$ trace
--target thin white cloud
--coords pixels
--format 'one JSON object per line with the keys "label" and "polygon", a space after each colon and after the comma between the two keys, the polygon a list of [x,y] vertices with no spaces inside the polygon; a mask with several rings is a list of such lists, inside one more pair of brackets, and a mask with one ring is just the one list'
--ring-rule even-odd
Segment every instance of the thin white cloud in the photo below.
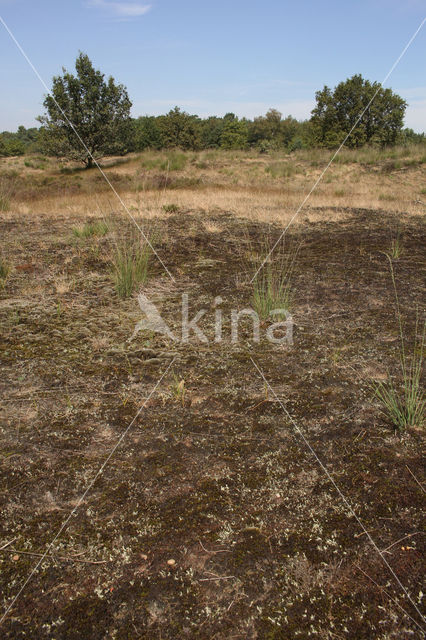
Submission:
{"label": "thin white cloud", "polygon": [[151,9],[151,5],[146,5],[137,3],[121,2],[115,2],[107,0],[89,0],[88,5],[89,7],[102,9],[120,18],[129,18],[141,16],[145,14]]}

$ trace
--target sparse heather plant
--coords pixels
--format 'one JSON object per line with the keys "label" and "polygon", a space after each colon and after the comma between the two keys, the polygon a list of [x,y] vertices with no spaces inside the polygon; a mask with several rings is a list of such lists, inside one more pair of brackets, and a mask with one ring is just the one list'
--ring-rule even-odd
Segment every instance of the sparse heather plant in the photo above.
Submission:
{"label": "sparse heather plant", "polygon": [[423,357],[425,342],[425,322],[420,335],[418,317],[416,323],[415,329],[414,344],[411,351],[407,350],[402,317],[397,290],[394,270],[391,257],[388,255],[394,292],[399,337],[398,362],[400,372],[399,381],[389,374],[387,380],[378,382],[372,382],[375,395],[380,402],[382,412],[388,420],[397,430],[402,431],[411,426],[424,427],[425,419],[426,398],[422,384],[423,362]]}

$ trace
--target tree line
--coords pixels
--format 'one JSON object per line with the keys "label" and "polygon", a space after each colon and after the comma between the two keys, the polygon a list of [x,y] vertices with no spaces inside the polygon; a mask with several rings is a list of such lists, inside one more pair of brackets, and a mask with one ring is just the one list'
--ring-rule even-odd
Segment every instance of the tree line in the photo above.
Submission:
{"label": "tree line", "polygon": [[[76,75],[63,70],[63,75],[53,77],[51,93],[44,100],[45,113],[38,118],[42,126],[27,129],[21,125],[16,133],[4,132],[0,135],[0,155],[5,156],[35,152],[82,161],[90,168],[93,158],[109,154],[124,154],[132,151],[179,148],[185,150],[224,149],[256,149],[262,152],[282,149],[290,152],[298,149],[320,147],[337,148],[343,141],[347,147],[356,148],[366,145],[390,146],[400,143],[424,141],[425,135],[403,127],[406,101],[390,89],[384,89],[379,83],[366,80],[358,74],[338,84],[333,90],[326,86],[315,94],[316,103],[309,120],[300,121],[290,115],[285,117],[275,108],[254,119],[240,118],[232,112],[222,117],[214,116],[203,118],[188,113],[177,106],[164,115],[133,118],[129,114],[132,104],[125,87],[95,68],[86,54],[80,53],[75,63]],[[76,130],[86,145],[84,149],[75,132]]]}

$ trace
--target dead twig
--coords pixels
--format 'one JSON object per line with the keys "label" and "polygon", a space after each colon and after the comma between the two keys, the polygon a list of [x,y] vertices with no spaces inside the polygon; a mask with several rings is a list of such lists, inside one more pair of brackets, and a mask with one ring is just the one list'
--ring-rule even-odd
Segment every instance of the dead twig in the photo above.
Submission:
{"label": "dead twig", "polygon": [[414,474],[408,466],[407,464],[406,466],[407,468],[410,473],[416,482],[424,493],[426,493],[425,489],[424,488],[420,482],[419,482]]}
{"label": "dead twig", "polygon": [[[0,548],[0,552],[3,551],[7,553],[14,553],[20,555],[26,555],[44,558],[42,557],[50,558],[54,560],[77,562],[96,565],[100,564],[104,564],[108,562],[107,560],[101,561],[97,561],[82,559],[75,556],[55,556],[51,554],[43,555],[45,554],[14,549],[7,549],[4,547]],[[81,555],[80,553],[76,555]]]}
{"label": "dead twig", "polygon": [[200,539],[199,542],[199,543],[202,548],[206,553],[213,554],[224,552],[230,552],[230,550],[223,549],[215,550],[207,550],[203,545]]}
{"label": "dead twig", "polygon": [[0,551],[4,550],[7,547],[14,542],[17,538],[15,538],[6,543],[1,547],[0,546]]}
{"label": "dead twig", "polygon": [[390,545],[386,548],[382,550],[382,553],[386,552],[391,548],[404,540],[412,537],[416,535],[424,535],[424,532],[414,532],[416,533],[409,534],[401,538]]}
{"label": "dead twig", "polygon": [[232,579],[236,579],[236,577],[234,576],[217,576],[219,577],[205,578],[200,578],[199,581],[208,581],[223,580]]}

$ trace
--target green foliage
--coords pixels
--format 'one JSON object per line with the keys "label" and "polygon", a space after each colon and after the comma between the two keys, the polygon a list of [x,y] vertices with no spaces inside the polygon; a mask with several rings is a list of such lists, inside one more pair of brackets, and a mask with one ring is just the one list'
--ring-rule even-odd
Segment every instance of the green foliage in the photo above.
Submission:
{"label": "green foliage", "polygon": [[[127,141],[130,131],[130,113],[131,103],[124,85],[117,85],[111,76],[107,81],[99,70],[95,70],[87,55],[80,53],[75,64],[77,75],[75,76],[63,69],[63,75],[54,77],[51,95],[46,96],[44,104],[47,114],[39,118],[42,125],[40,133],[40,142],[45,153],[79,160],[89,167],[93,165],[92,157],[100,157],[108,153],[125,153],[127,145]],[[74,127],[89,150],[90,154],[85,150],[76,136]],[[73,125],[69,124],[64,114]]]}
{"label": "green foliage", "polygon": [[248,130],[247,121],[243,119],[239,121],[238,117],[231,113],[225,115],[224,120],[224,124],[220,139],[220,146],[224,149],[243,149],[247,147],[248,141]]}
{"label": "green foliage", "polygon": [[[344,144],[349,147],[360,147],[367,143],[377,143],[383,146],[396,144],[402,129],[406,105],[404,100],[389,89],[385,89],[377,82],[372,83],[363,79],[361,75],[356,75],[339,84],[333,91],[327,86],[316,93],[316,105],[312,112],[311,123],[314,143],[318,145],[332,148],[340,145],[353,127],[356,127]],[[357,120],[377,91],[377,95],[357,125]]]}
{"label": "green foliage", "polygon": [[133,120],[131,141],[129,143],[130,150],[135,151],[142,151],[146,149],[161,149],[163,146],[161,131],[158,122],[158,118],[154,116],[144,116]]}
{"label": "green foliage", "polygon": [[168,148],[195,149],[200,148],[199,133],[199,125],[200,121],[198,116],[190,115],[176,106],[166,116],[159,116],[157,120],[161,138],[162,147]]}
{"label": "green foliage", "polygon": [[[339,84],[333,91],[326,87],[316,93],[317,103],[310,120],[299,121],[290,115],[285,117],[275,109],[269,109],[266,114],[250,120],[228,113],[223,117],[211,116],[204,119],[186,112],[177,107],[160,116],[144,116],[133,119],[128,116],[131,104],[125,88],[110,78],[107,82],[101,72],[94,69],[88,57],[81,52],[76,62],[77,76],[63,71],[63,75],[53,79],[52,96],[45,97],[46,114],[39,119],[43,125],[40,129],[20,127],[16,133],[3,132],[0,136],[0,157],[38,152],[79,160],[90,166],[92,161],[55,104],[55,99],[75,126],[94,157],[110,154],[121,154],[130,151],[177,149],[197,151],[203,149],[238,149],[255,148],[265,154],[284,149],[291,152],[318,147],[337,147],[343,140],[377,89],[379,93],[345,144],[350,147],[393,145],[397,142],[408,146],[425,144],[425,134],[419,134],[408,128],[401,129],[406,103],[389,89],[384,89],[377,83],[371,83],[357,75]],[[155,166],[162,169],[160,161],[154,160]]]}
{"label": "green foliage", "polygon": [[290,151],[307,147],[308,145],[308,130],[306,126],[291,116],[282,119],[282,114],[278,111],[274,109],[270,109],[265,116],[256,117],[253,121],[248,123],[248,141],[251,146],[256,146],[263,152],[285,148]]}
{"label": "green foliage", "polygon": [[0,135],[0,157],[6,157],[22,155],[25,153],[25,146],[23,142],[16,138],[6,132]]}
{"label": "green foliage", "polygon": [[201,122],[201,145],[203,149],[208,149],[219,148],[221,144],[221,138],[224,126],[224,119],[213,116],[206,119]]}

